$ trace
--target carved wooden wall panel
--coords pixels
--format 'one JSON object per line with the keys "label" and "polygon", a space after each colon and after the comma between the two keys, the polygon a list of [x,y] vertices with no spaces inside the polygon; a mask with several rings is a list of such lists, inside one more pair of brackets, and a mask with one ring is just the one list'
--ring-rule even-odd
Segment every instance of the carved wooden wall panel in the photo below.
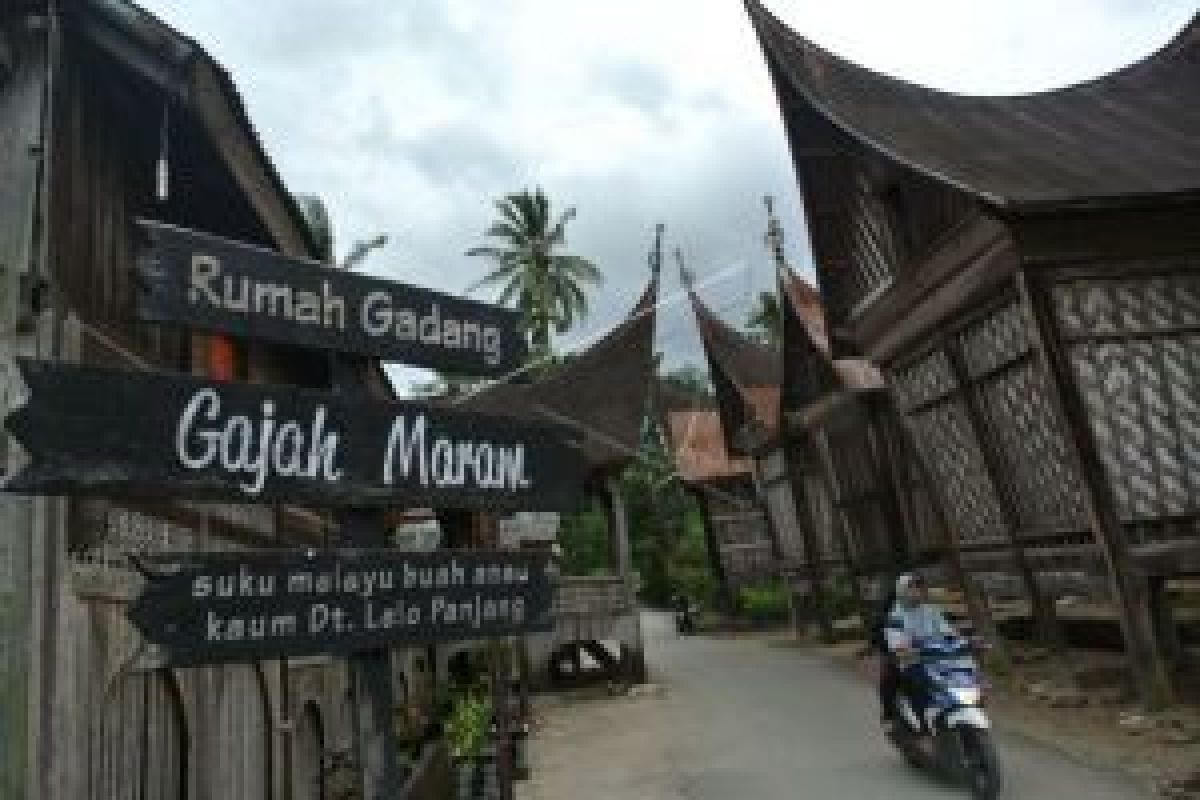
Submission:
{"label": "carved wooden wall panel", "polygon": [[[905,419],[910,428],[912,438],[934,481],[943,488],[943,500],[955,532],[964,545],[994,545],[1003,542],[1007,535],[1003,513],[996,491],[988,475],[978,439],[970,426],[961,398],[942,398],[929,405],[905,413]],[[906,385],[901,391],[908,397],[919,396],[907,376],[897,375],[897,385]]]}
{"label": "carved wooden wall panel", "polygon": [[986,434],[1000,468],[999,477],[1010,500],[1019,533],[1034,530],[1080,530],[1087,526],[1082,483],[1071,459],[1065,432],[1050,399],[1046,375],[1034,358],[1021,305],[1014,303],[1004,306],[963,331],[958,338],[965,367],[987,429]]}
{"label": "carved wooden wall panel", "polygon": [[943,502],[959,541],[965,546],[1003,546],[1010,536],[1010,526],[1020,540],[1089,537],[1082,479],[1071,454],[1067,432],[1052,402],[1048,379],[1033,350],[1025,310],[1015,301],[1000,306],[948,337],[940,348],[893,375],[893,393],[935,483],[943,487]]}
{"label": "carved wooden wall panel", "polygon": [[1085,278],[1067,280],[1052,287],[1054,311],[1087,411],[1120,518],[1132,522],[1200,514],[1200,330],[1200,276],[1194,273],[1144,278],[1097,279]]}

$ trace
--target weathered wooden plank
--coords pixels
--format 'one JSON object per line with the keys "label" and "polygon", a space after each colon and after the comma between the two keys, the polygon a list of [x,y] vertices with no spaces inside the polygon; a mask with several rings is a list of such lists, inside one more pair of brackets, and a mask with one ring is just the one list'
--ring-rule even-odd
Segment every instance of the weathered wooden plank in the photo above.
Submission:
{"label": "weathered wooden plank", "polygon": [[234,498],[252,502],[310,502],[323,505],[394,505],[525,510],[573,510],[583,486],[584,466],[579,451],[568,444],[568,434],[557,426],[407,402],[379,403],[352,396],[297,389],[204,381],[166,373],[128,372],[35,361],[21,361],[22,372],[32,393],[28,403],[8,417],[7,428],[30,451],[31,463],[4,486],[9,492],[56,493],[64,490],[171,494],[193,498]]}
{"label": "weathered wooden plank", "polygon": [[527,355],[518,312],[432,290],[338,270],[243,243],[143,219],[138,226],[148,240],[137,269],[144,289],[138,296],[138,311],[143,320],[221,332],[238,337],[374,357],[465,374],[499,377],[521,366]]}
{"label": "weathered wooden plank", "polygon": [[553,625],[551,580],[548,570],[548,554],[523,551],[408,552],[388,549],[347,549],[339,550],[279,550],[166,554],[146,562],[176,568],[168,573],[150,572],[146,586],[127,614],[147,640],[165,646],[171,665],[194,665],[320,654],[346,654],[382,648],[402,642],[456,641],[512,635],[549,630]]}
{"label": "weathered wooden plank", "polygon": [[[9,39],[9,70],[0,81],[0,356],[7,365],[15,349],[14,333],[28,333],[34,326],[31,288],[37,284],[33,277],[41,245],[35,238],[35,220],[41,200],[42,163],[45,153],[42,124],[47,76],[46,33],[13,30]],[[41,785],[41,776],[29,775],[31,730],[38,709],[50,704],[52,697],[41,703],[40,684],[35,668],[42,638],[33,623],[36,605],[32,603],[33,584],[30,565],[40,563],[33,553],[32,503],[9,502],[0,504],[0,709],[0,742],[0,798],[29,798],[28,789]],[[8,411],[20,389],[5,376],[0,377],[0,409]],[[10,469],[12,450],[6,441],[0,442],[0,463]]]}

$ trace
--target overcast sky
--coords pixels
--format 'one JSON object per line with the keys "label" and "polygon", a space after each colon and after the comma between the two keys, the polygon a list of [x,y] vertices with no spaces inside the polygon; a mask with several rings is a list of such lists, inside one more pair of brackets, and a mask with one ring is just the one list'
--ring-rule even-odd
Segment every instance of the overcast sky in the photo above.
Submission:
{"label": "overcast sky", "polygon": [[[608,279],[593,298],[593,314],[579,332],[560,342],[564,349],[617,321],[633,304],[647,277],[646,258],[655,222],[666,223],[669,248],[679,246],[699,276],[722,274],[704,294],[731,322],[744,322],[755,290],[769,286],[771,270],[763,244],[763,194],[778,196],[793,264],[807,271],[811,262],[789,157],[765,67],[741,0],[146,0],[145,6],[196,40],[231,72],[271,155],[292,191],[320,193],[330,205],[340,252],[356,239],[386,231],[392,242],[367,263],[374,274],[458,292],[482,275],[486,265],[463,255],[490,222],[494,197],[540,183],[558,205],[576,205],[580,216],[569,228],[569,248],[596,261]],[[1013,93],[1046,89],[1086,79],[1136,60],[1167,41],[1197,9],[1196,0],[769,0],[768,5],[804,36],[863,65],[939,88],[968,93]],[[674,363],[701,358],[689,311],[677,303],[660,314],[659,345]],[[673,267],[665,288],[677,286]]]}

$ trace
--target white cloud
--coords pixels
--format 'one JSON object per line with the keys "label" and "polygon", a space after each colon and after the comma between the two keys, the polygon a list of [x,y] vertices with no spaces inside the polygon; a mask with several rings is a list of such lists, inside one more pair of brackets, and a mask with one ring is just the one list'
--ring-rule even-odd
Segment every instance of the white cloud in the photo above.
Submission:
{"label": "white cloud", "polygon": [[[230,70],[270,151],[293,191],[318,192],[330,203],[340,247],[380,230],[392,233],[392,244],[368,263],[374,273],[460,292],[485,269],[463,255],[490,221],[492,198],[523,186],[542,182],[556,202],[579,206],[570,245],[597,260],[608,277],[584,333],[609,325],[630,307],[646,278],[645,257],[655,222],[667,222],[671,244],[681,243],[700,274],[740,262],[749,270],[706,295],[734,319],[744,319],[752,293],[771,279],[763,242],[762,194],[779,195],[794,262],[809,264],[791,164],[764,64],[741,3],[731,0],[358,0],[203,0],[149,0],[145,5],[200,42]],[[1135,60],[1165,42],[1196,8],[1184,0],[907,0],[769,0],[769,6],[809,39],[872,68],[946,90],[980,93],[1035,91],[1082,80]],[[679,359],[699,352],[685,307],[663,315],[659,344]]]}

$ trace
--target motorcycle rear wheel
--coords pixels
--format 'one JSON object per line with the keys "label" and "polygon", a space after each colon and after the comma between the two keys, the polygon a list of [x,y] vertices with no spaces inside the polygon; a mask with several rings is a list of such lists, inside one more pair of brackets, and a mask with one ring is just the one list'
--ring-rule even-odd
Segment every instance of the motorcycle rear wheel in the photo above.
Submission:
{"label": "motorcycle rear wheel", "polygon": [[998,756],[992,739],[987,730],[972,728],[960,728],[959,733],[964,759],[964,777],[971,792],[973,800],[994,800],[999,796],[1002,786],[1002,780]]}

